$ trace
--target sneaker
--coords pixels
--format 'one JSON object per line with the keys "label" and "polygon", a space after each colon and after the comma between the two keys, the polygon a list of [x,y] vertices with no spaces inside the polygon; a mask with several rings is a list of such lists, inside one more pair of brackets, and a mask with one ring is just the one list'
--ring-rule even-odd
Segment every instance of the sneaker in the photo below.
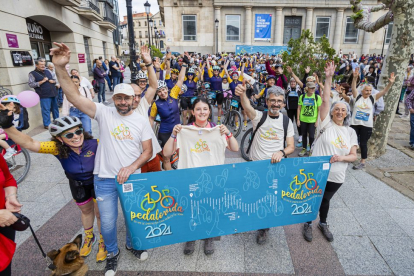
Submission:
{"label": "sneaker", "polygon": [[195,241],[188,241],[190,242],[186,242],[184,250],[184,254],[186,255],[190,255],[194,252],[195,248]]}
{"label": "sneaker", "polygon": [[12,149],[10,150],[6,150],[6,152],[3,157],[5,158],[3,159],[8,159],[12,157],[13,155],[17,153],[16,150]]}
{"label": "sneaker", "polygon": [[214,253],[214,245],[213,238],[207,238],[209,239],[205,239],[204,246],[204,251],[205,255],[210,255]]}
{"label": "sneaker", "polygon": [[240,129],[239,128],[238,126],[234,128],[235,133],[236,132]]}
{"label": "sneaker", "polygon": [[108,252],[107,253],[106,247],[104,243],[102,236],[100,240],[99,239],[98,251],[96,257],[96,262],[99,263],[100,263],[106,260]]}
{"label": "sneaker", "polygon": [[353,166],[354,171],[355,170],[358,170],[365,169],[366,165],[364,163],[360,163],[358,164]]}
{"label": "sneaker", "polygon": [[112,276],[116,275],[117,270],[117,266],[120,254],[120,250],[118,248],[118,251],[116,255],[113,253],[108,254],[107,257],[105,269],[105,276]]}
{"label": "sneaker", "polygon": [[411,144],[410,147],[413,151],[414,149],[414,144]]}
{"label": "sneaker", "polygon": [[219,119],[217,122],[217,125],[221,125],[221,121]]}
{"label": "sneaker", "polygon": [[306,241],[311,242],[313,238],[312,231],[312,224],[306,223],[304,225],[303,232],[303,236]]}
{"label": "sneaker", "polygon": [[108,101],[104,101],[104,105],[109,105],[110,103]]}
{"label": "sneaker", "polygon": [[407,115],[403,114],[405,115],[400,115],[400,118],[405,120],[409,118],[411,116]]}
{"label": "sneaker", "polygon": [[320,223],[319,222],[318,227],[321,231],[325,238],[330,242],[332,242],[334,240],[333,236],[334,235],[330,232],[329,227],[326,223]]}
{"label": "sneaker", "polygon": [[267,240],[267,233],[268,229],[260,229],[260,231],[259,229],[257,233],[256,240],[257,244],[261,245],[264,244]]}
{"label": "sneaker", "polygon": [[298,148],[302,148],[302,142],[298,142],[296,146]]}
{"label": "sneaker", "polygon": [[298,143],[302,143],[302,136],[299,136]]}
{"label": "sneaker", "polygon": [[247,129],[247,126],[243,126],[243,129],[242,129],[244,133]]}
{"label": "sneaker", "polygon": [[133,248],[126,245],[125,246],[126,250],[130,251],[135,257],[141,261],[145,261],[148,257],[148,252],[145,250],[136,250]]}
{"label": "sneaker", "polygon": [[301,157],[302,157],[307,154],[307,152],[306,148],[302,148],[302,149],[298,155]]}
{"label": "sneaker", "polygon": [[85,257],[89,255],[91,253],[93,245],[94,245],[96,241],[96,237],[97,236],[93,235],[92,238],[87,236],[84,238],[84,242],[82,247],[80,251],[80,255],[81,257]]}
{"label": "sneaker", "polygon": [[395,113],[398,115],[402,115],[402,113],[398,112]]}

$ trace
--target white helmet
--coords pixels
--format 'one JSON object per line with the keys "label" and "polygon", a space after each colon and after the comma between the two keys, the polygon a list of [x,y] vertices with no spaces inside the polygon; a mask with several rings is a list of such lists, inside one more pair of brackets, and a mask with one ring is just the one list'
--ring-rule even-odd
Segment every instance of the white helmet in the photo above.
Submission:
{"label": "white helmet", "polygon": [[167,85],[165,81],[163,80],[158,80],[158,85],[157,90],[158,90],[162,88],[167,87]]}
{"label": "white helmet", "polygon": [[49,126],[49,131],[52,136],[57,136],[62,133],[68,130],[77,126],[82,126],[82,122],[81,121],[78,117],[70,116],[63,116],[65,117],[58,118],[53,121]]}
{"label": "white helmet", "polygon": [[139,72],[138,75],[138,79],[146,79],[147,81],[148,77],[146,74],[147,73],[141,72]]}
{"label": "white helmet", "polygon": [[195,72],[193,68],[192,68],[188,69],[187,75],[188,74],[194,74]]}
{"label": "white helmet", "polygon": [[183,83],[181,90],[184,92],[182,93],[186,93],[187,91],[187,86],[184,84]]}

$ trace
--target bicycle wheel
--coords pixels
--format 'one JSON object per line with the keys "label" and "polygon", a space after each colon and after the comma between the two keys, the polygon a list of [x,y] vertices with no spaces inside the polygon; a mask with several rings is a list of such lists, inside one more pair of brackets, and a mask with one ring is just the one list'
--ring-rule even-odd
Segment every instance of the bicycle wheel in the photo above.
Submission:
{"label": "bicycle wheel", "polygon": [[227,97],[223,102],[222,108],[223,112],[223,116],[225,116],[230,110],[231,99]]}
{"label": "bicycle wheel", "polygon": [[[230,110],[226,117],[225,118],[224,122],[223,122],[229,130],[231,132],[233,128],[233,135],[235,138],[240,134],[242,127],[242,118],[239,112],[235,110]],[[239,123],[239,126],[236,131],[236,117]]]}
{"label": "bicycle wheel", "polygon": [[253,128],[249,128],[245,133],[242,138],[240,148],[242,156],[243,159],[247,161],[251,161],[251,160],[248,153],[246,152],[248,147],[251,142],[251,137],[253,133]]}
{"label": "bicycle wheel", "polygon": [[13,176],[18,184],[22,182],[27,175],[31,165],[31,160],[29,152],[25,149],[21,149],[21,151],[8,160],[6,161],[8,165],[10,171]]}

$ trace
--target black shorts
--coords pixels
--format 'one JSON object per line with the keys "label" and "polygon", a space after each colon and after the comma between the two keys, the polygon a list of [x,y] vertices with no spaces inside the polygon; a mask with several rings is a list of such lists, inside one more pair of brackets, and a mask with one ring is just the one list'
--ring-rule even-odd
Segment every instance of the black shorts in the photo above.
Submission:
{"label": "black shorts", "polygon": [[158,133],[158,139],[160,143],[161,148],[163,148],[165,144],[166,144],[170,137],[172,133],[173,132],[168,132],[170,133]]}
{"label": "black shorts", "polygon": [[222,105],[224,97],[223,93],[222,92],[218,93],[216,91],[216,101],[218,105]]}
{"label": "black shorts", "polygon": [[83,182],[70,179],[69,180],[69,184],[73,199],[74,199],[77,205],[83,205],[96,198],[94,190],[94,185],[93,180],[91,181],[87,181]]}
{"label": "black shorts", "polygon": [[193,97],[182,97],[181,100],[181,108],[182,110],[186,110],[191,109],[191,98]]}

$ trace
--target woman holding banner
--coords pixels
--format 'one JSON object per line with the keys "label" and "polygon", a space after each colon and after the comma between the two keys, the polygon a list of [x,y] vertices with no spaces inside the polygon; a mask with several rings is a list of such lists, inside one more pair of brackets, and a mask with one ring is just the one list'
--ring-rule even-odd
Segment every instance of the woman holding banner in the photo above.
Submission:
{"label": "woman holding banner", "polygon": [[[349,104],[343,101],[334,103],[330,106],[330,93],[323,93],[323,99],[318,118],[318,122],[317,137],[312,146],[312,156],[332,156],[330,161],[331,167],[321,205],[319,210],[320,220],[318,227],[324,236],[329,242],[333,242],[333,236],[326,222],[329,209],[330,200],[345,180],[345,175],[348,163],[353,162],[358,158],[356,153],[358,145],[357,136],[355,130],[350,127],[351,116],[351,112]],[[324,87],[324,91],[330,91],[332,84],[332,77],[335,73],[335,66],[334,62],[328,62],[325,68],[326,79]],[[312,242],[312,223],[311,221],[304,224],[303,235],[306,241]]]}
{"label": "woman holding banner", "polygon": [[[175,126],[171,135],[164,147],[163,152],[165,156],[170,156],[178,149],[180,149],[180,157],[178,169],[193,168],[198,167],[220,165],[224,164],[225,160],[225,148],[235,152],[239,149],[238,143],[226,126],[224,125],[217,126],[208,120],[212,114],[211,107],[205,98],[199,97],[194,102],[192,106],[191,115],[188,126],[183,126],[179,124]],[[206,238],[204,245],[204,252],[207,256],[214,253],[213,238]],[[195,248],[195,241],[190,241],[185,244],[184,254],[189,255],[193,253]]]}

